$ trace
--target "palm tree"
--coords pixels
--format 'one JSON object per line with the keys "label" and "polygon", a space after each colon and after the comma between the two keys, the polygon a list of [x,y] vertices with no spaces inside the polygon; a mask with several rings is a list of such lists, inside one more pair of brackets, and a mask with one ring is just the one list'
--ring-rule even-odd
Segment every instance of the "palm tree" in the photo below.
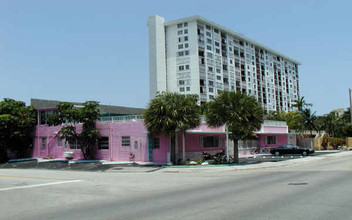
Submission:
{"label": "palm tree", "polygon": [[[194,128],[200,125],[200,109],[197,104],[198,96],[196,95],[184,95],[176,93],[165,92],[157,95],[149,104],[144,114],[144,122],[147,129],[151,137],[158,135],[165,135],[170,137],[170,144],[172,141],[172,137],[174,137],[177,132],[181,132],[183,139],[183,160],[185,160],[185,144],[184,137],[186,130]],[[175,158],[173,162],[176,162]]]}
{"label": "palm tree", "polygon": [[317,118],[314,111],[312,114],[311,109],[307,108],[302,111],[302,121],[303,127],[305,130],[309,130],[311,135],[313,130],[317,130],[316,128],[316,124]]}
{"label": "palm tree", "polygon": [[303,112],[302,111],[305,107],[312,106],[312,104],[311,103],[307,103],[304,99],[304,96],[302,96],[302,97],[296,100],[294,100],[294,105],[293,103],[292,107],[296,107],[297,108],[299,112]]}
{"label": "palm tree", "polygon": [[219,127],[225,124],[228,131],[232,132],[231,138],[234,142],[234,157],[235,163],[239,163],[238,154],[238,141],[242,139],[246,138],[252,135],[255,130],[259,129],[262,123],[263,123],[264,113],[263,109],[254,97],[248,95],[243,93],[237,92],[221,91],[219,95],[214,99],[208,103],[207,116],[206,120],[208,125],[214,127]]}

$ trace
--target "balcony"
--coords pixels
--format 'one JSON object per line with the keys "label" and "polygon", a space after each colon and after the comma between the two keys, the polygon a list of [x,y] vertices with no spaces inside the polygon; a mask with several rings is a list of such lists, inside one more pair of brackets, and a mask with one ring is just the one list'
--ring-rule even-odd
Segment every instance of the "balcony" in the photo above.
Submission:
{"label": "balcony", "polygon": [[112,123],[117,122],[134,121],[139,121],[143,120],[143,117],[140,115],[128,115],[124,116],[117,116],[103,117],[99,118],[99,120],[98,121],[102,123]]}

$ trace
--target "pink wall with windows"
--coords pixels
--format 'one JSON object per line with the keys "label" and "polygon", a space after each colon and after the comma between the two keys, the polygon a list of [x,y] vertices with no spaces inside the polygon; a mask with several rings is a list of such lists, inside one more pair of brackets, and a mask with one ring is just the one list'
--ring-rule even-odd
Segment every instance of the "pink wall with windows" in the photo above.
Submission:
{"label": "pink wall with windows", "polygon": [[[97,145],[95,148],[96,152],[96,159],[114,161],[147,161],[147,136],[143,121],[131,122],[103,123],[97,123],[97,128],[101,137],[109,137],[109,149],[105,149],[99,150]],[[34,139],[33,157],[44,158],[44,157],[57,158],[63,158],[64,152],[74,152],[74,159],[84,159],[80,149],[70,149],[69,144],[65,145],[64,141],[62,141],[62,146],[59,146],[58,140],[60,136],[58,133],[61,127],[59,126],[53,126],[51,127],[43,125],[38,125],[35,129],[34,134],[35,138]],[[122,146],[122,136],[126,136],[130,137],[130,146]],[[81,132],[81,125],[77,125],[77,131]],[[46,137],[46,144],[42,145],[42,139]],[[133,157],[129,157],[132,153]]]}
{"label": "pink wall with windows", "polygon": [[[206,151],[218,150],[226,147],[226,139],[225,134],[221,134],[213,133],[215,134],[203,133],[186,133],[185,136],[185,150],[186,148],[187,152]],[[201,143],[201,137],[203,137],[204,136],[219,136],[219,146],[217,147],[202,147],[200,141]],[[182,134],[178,133],[178,152],[182,154]]]}
{"label": "pink wall with windows", "polygon": [[[156,149],[152,149],[148,147],[148,134],[143,121],[128,121],[126,122],[103,123],[97,122],[97,128],[101,137],[108,137],[109,143],[109,149],[105,149],[99,150],[97,145],[95,148],[96,152],[96,159],[111,161],[131,161],[164,163],[168,162],[170,151],[170,137],[160,135],[160,147]],[[194,155],[199,158],[202,151],[216,152],[226,147],[226,139],[223,127],[216,128],[212,128],[203,123],[197,128],[188,131],[185,135],[185,140],[186,152],[188,152],[187,159]],[[34,140],[33,157],[40,158],[48,157],[53,158],[63,158],[64,152],[73,152],[75,160],[83,159],[80,149],[70,149],[69,144],[65,147],[64,140],[61,146],[58,146],[58,140],[60,136],[57,132],[60,130],[61,126],[54,126],[50,127],[45,125],[38,125],[34,132]],[[286,127],[264,126],[264,131],[274,131],[278,132],[274,134],[258,133],[258,146],[275,147],[283,144],[287,144],[288,139],[288,135],[285,131]],[[201,136],[219,136],[219,147],[201,147]],[[182,134],[178,133],[177,139],[178,145],[177,149],[179,158],[182,153]],[[277,140],[276,144],[266,144],[265,139],[268,136],[276,136]],[[122,137],[130,137],[130,144],[127,146],[122,146]],[[78,132],[81,132],[81,125],[77,125]],[[46,141],[42,147],[42,138],[46,138]]]}
{"label": "pink wall with windows", "polygon": [[[284,144],[287,144],[288,138],[288,134],[261,134],[259,135],[258,136],[258,145],[262,147],[277,147]],[[266,142],[266,138],[269,136],[276,136],[276,144],[267,144]]]}

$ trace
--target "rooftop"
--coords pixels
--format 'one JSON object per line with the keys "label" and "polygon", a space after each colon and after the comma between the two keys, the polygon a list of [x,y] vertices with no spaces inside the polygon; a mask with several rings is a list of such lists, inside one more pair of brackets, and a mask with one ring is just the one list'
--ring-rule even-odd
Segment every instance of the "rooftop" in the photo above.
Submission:
{"label": "rooftop", "polygon": [[[118,106],[104,105],[100,105],[100,112],[102,115],[106,114],[127,115],[141,115],[145,109],[141,108],[127,107]],[[57,105],[58,104],[63,101],[51,100],[35,99],[31,99],[31,106],[32,106],[36,109],[40,110],[49,109],[55,109]],[[84,103],[76,102],[68,102],[71,103],[77,107],[82,107]]]}
{"label": "rooftop", "polygon": [[166,22],[163,24],[166,26],[174,25],[179,23],[193,21],[198,21],[202,23],[210,25],[220,30],[228,33],[240,39],[248,42],[255,45],[256,46],[269,52],[279,56],[285,59],[298,65],[302,65],[301,64],[300,62],[296,60],[286,56],[280,53],[261,44],[247,37],[242,34],[235,32],[229,29],[218,24],[198,15],[194,15],[196,16],[192,16],[179,19]]}

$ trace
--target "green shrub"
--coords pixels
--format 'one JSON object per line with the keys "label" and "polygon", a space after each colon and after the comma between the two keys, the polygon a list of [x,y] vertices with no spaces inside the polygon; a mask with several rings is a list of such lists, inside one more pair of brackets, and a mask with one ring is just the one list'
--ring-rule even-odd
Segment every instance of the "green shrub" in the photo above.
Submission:
{"label": "green shrub", "polygon": [[342,138],[330,137],[329,139],[329,143],[332,148],[334,149],[338,149],[338,146],[343,146],[345,144],[345,140]]}
{"label": "green shrub", "polygon": [[321,145],[325,151],[328,147],[329,141],[329,137],[326,135],[324,135],[322,139]]}

